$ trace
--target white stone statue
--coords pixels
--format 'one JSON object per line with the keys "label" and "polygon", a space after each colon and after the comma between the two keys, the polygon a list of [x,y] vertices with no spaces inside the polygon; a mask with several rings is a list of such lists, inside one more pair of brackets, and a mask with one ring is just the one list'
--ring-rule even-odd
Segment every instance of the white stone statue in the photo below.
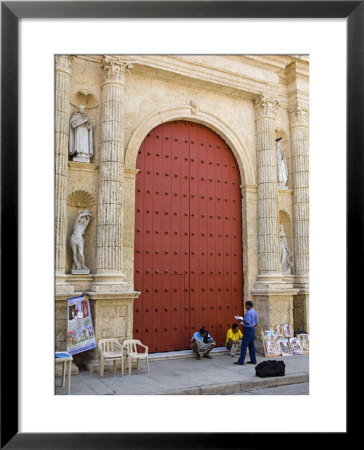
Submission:
{"label": "white stone statue", "polygon": [[291,269],[293,265],[293,256],[288,246],[286,236],[283,225],[280,225],[280,251],[281,259],[282,273],[285,274],[291,274]]}
{"label": "white stone statue", "polygon": [[280,188],[287,189],[286,183],[288,178],[288,169],[285,155],[281,152],[281,139],[283,138],[280,138],[276,139],[276,146],[277,164],[278,184]]}
{"label": "white stone statue", "polygon": [[71,116],[70,123],[70,134],[69,151],[72,156],[73,154],[73,161],[85,162],[89,162],[93,154],[93,143],[92,128],[90,119],[84,112],[84,105],[79,105],[77,111]]}
{"label": "white stone statue", "polygon": [[92,216],[90,212],[86,208],[86,210],[80,210],[74,225],[74,230],[71,236],[70,241],[71,246],[73,254],[73,259],[72,274],[90,274],[90,269],[85,265],[84,252],[84,241],[83,236],[84,232],[90,221]]}

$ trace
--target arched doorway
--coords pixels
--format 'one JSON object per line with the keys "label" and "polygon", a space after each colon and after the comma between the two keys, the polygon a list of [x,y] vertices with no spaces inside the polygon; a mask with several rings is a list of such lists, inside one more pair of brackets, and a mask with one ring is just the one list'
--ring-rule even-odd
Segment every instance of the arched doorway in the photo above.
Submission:
{"label": "arched doorway", "polygon": [[213,131],[202,125],[185,121],[174,121],[159,125],[146,136],[139,150],[136,165],[139,170],[136,181],[134,282],[136,290],[142,293],[134,304],[134,337],[148,345],[151,352],[181,350],[189,347],[189,341],[194,331],[204,326],[216,340],[218,346],[224,345],[227,328],[235,321],[234,315],[241,314],[243,309],[242,238],[240,175],[235,158],[225,142]]}

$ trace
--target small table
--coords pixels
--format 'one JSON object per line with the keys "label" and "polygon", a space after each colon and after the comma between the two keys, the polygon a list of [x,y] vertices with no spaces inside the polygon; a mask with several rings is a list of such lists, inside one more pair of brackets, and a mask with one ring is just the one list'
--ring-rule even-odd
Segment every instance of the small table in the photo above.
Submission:
{"label": "small table", "polygon": [[67,394],[70,395],[71,377],[71,370],[73,358],[70,354],[69,356],[61,357],[56,357],[55,359],[56,363],[63,363],[62,372],[62,387],[64,387],[65,381],[66,369],[67,361],[68,363],[68,381]]}

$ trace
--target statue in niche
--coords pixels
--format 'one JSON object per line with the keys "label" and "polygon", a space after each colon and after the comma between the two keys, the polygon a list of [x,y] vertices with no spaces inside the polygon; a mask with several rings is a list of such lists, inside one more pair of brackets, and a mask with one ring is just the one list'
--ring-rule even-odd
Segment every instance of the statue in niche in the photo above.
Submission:
{"label": "statue in niche", "polygon": [[93,143],[92,128],[90,118],[84,113],[85,105],[79,105],[76,112],[71,116],[70,123],[70,134],[69,151],[72,156],[73,154],[73,161],[84,162],[89,162],[93,154]]}
{"label": "statue in niche", "polygon": [[73,232],[70,239],[70,242],[73,254],[73,259],[72,274],[90,274],[90,269],[85,265],[84,252],[84,240],[83,236],[84,232],[90,221],[92,216],[90,212],[86,209],[80,211],[75,221],[74,228]]}
{"label": "statue in niche", "polygon": [[277,165],[278,183],[279,187],[283,189],[287,189],[286,183],[288,178],[288,169],[285,155],[281,152],[281,142],[282,138],[278,138],[277,140],[276,138],[276,145]]}
{"label": "statue in niche", "polygon": [[280,251],[281,259],[282,273],[287,275],[291,274],[291,269],[293,265],[293,256],[288,246],[286,236],[283,225],[280,225]]}

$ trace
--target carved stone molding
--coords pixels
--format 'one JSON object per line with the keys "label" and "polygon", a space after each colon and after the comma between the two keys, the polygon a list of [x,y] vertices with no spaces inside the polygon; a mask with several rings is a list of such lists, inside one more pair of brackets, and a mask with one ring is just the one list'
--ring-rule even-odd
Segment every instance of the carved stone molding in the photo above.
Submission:
{"label": "carved stone molding", "polygon": [[68,205],[73,207],[82,208],[90,207],[96,203],[94,196],[90,193],[84,190],[78,190],[71,192],[68,196],[67,201]]}
{"label": "carved stone molding", "polygon": [[123,84],[125,77],[125,73],[127,73],[133,68],[133,64],[130,62],[126,62],[120,61],[117,57],[109,56],[104,56],[101,63],[101,67],[104,73],[104,83],[118,83]]}
{"label": "carved stone molding", "polygon": [[126,179],[130,179],[135,180],[137,173],[141,170],[139,169],[125,168],[124,171],[124,176]]}
{"label": "carved stone molding", "polygon": [[271,97],[269,97],[263,94],[255,98],[254,99],[255,106],[256,118],[259,119],[267,117],[271,118],[275,118],[278,110],[281,105],[278,99]]}
{"label": "carved stone molding", "polygon": [[240,186],[241,190],[242,196],[246,193],[248,193],[257,194],[258,190],[258,185],[252,184],[245,184]]}
{"label": "carved stone molding", "polygon": [[308,126],[309,112],[309,108],[305,105],[300,104],[296,104],[291,106],[288,110],[290,118],[290,123],[291,127],[296,126]]}
{"label": "carved stone molding", "polygon": [[56,64],[56,71],[62,71],[68,74],[69,75],[71,75],[72,65],[75,58],[74,56],[70,55],[56,55],[55,60]]}
{"label": "carved stone molding", "polygon": [[71,104],[76,107],[79,105],[84,105],[85,109],[92,109],[98,107],[98,102],[97,97],[93,93],[86,89],[80,89],[72,95],[71,100]]}

